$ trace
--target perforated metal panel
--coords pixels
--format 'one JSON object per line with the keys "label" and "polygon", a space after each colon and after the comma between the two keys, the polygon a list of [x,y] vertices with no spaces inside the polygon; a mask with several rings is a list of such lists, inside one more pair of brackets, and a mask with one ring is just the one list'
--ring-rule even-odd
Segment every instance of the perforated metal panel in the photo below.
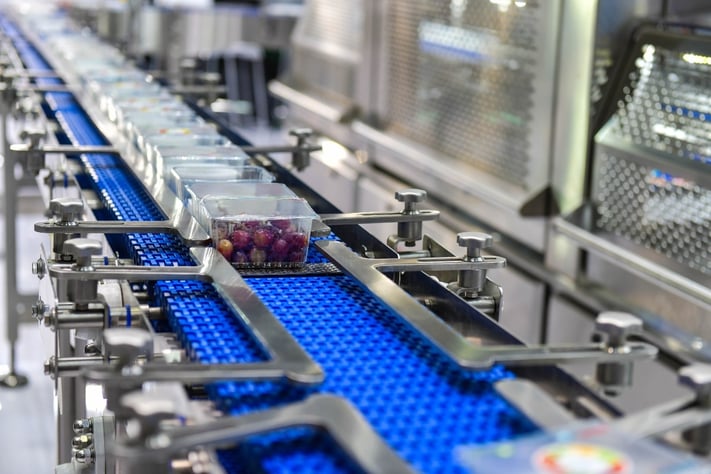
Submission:
{"label": "perforated metal panel", "polygon": [[616,157],[606,153],[598,156],[600,163],[600,179],[597,185],[596,199],[599,203],[597,227],[628,239],[637,244],[651,249],[677,262],[711,276],[711,192],[692,182],[675,177],[665,172]]}
{"label": "perforated metal panel", "polygon": [[711,165],[711,66],[708,57],[675,51],[652,45],[643,45],[643,53],[636,61],[636,68],[629,73],[629,82],[623,89],[624,97],[619,101],[615,131],[616,135],[633,143],[665,152],[670,155],[704,162]]}
{"label": "perforated metal panel", "polygon": [[535,95],[542,92],[537,82],[543,74],[549,75],[552,83],[552,71],[541,71],[543,36],[552,32],[544,26],[547,10],[556,2],[492,2],[488,0],[451,1],[437,0],[399,0],[391,2],[389,40],[389,131],[417,142],[445,155],[475,166],[497,177],[527,189],[532,168],[543,163],[533,163],[532,152],[543,151],[534,143],[534,121],[550,124],[550,112],[537,108]]}
{"label": "perforated metal panel", "polygon": [[711,275],[711,131],[711,64],[706,56],[693,50],[685,50],[683,42],[667,47],[662,44],[643,43],[625,74],[614,114],[604,131],[597,138],[593,195],[599,217],[596,224],[599,229],[624,238],[643,249],[668,258],[676,270],[698,280],[697,274]]}

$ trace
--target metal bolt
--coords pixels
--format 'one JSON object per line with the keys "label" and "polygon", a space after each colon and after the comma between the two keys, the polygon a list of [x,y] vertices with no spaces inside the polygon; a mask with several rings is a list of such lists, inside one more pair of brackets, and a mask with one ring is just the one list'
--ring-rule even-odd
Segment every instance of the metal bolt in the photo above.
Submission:
{"label": "metal bolt", "polygon": [[79,419],[74,421],[72,426],[73,430],[76,434],[85,434],[93,432],[93,423],[91,419],[87,418]]}
{"label": "metal bolt", "polygon": [[32,307],[31,311],[33,318],[39,321],[43,320],[46,314],[49,309],[49,305],[45,304],[41,298],[39,298]]}
{"label": "metal bolt", "polygon": [[78,463],[83,464],[93,464],[95,459],[95,454],[93,450],[89,448],[85,448],[87,449],[82,449],[74,452],[74,458]]}
{"label": "metal bolt", "polygon": [[47,271],[45,260],[41,257],[32,262],[32,274],[37,276],[41,281],[46,275],[46,269]]}
{"label": "metal bolt", "polygon": [[84,353],[88,355],[98,355],[102,352],[98,344],[95,340],[91,339],[92,340],[88,340],[84,348]]}
{"label": "metal bolt", "polygon": [[90,447],[93,443],[93,438],[92,434],[88,433],[89,434],[83,434],[76,436],[72,439],[72,446],[74,450],[81,450]]}
{"label": "metal bolt", "polygon": [[54,379],[55,374],[56,364],[56,360],[54,356],[52,356],[43,362],[43,369],[44,375],[49,376]]}
{"label": "metal bolt", "polygon": [[481,257],[481,250],[493,246],[493,239],[491,235],[479,232],[463,232],[458,234],[457,235],[457,245],[466,249],[466,258],[469,260]]}

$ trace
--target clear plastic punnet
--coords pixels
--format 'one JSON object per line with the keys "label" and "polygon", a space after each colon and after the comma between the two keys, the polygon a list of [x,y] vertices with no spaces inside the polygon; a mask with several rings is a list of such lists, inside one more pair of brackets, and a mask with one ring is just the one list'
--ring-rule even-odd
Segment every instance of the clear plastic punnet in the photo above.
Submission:
{"label": "clear plastic punnet", "polygon": [[216,133],[210,134],[174,135],[156,135],[146,138],[146,143],[143,151],[148,161],[156,163],[157,169],[161,149],[171,148],[180,150],[206,148],[218,148],[222,149],[231,148],[235,155],[244,156],[245,161],[248,159],[240,149],[231,145],[233,144],[225,137]]}
{"label": "clear plastic punnet", "polygon": [[186,188],[197,184],[257,182],[270,183],[274,181],[275,177],[264,168],[257,166],[244,166],[240,167],[218,166],[207,167],[186,165],[173,168],[168,179],[168,184],[180,199],[183,200]]}
{"label": "clear plastic punnet", "polygon": [[268,197],[275,198],[294,198],[298,197],[289,187],[281,183],[247,182],[218,182],[204,183],[196,183],[185,187],[183,193],[185,205],[193,215],[199,218],[200,206],[201,201],[206,198],[220,198],[237,199],[260,198]]}
{"label": "clear plastic punnet", "polygon": [[154,149],[155,153],[154,159],[155,167],[158,173],[165,181],[169,181],[172,169],[176,167],[191,166],[199,166],[206,169],[213,166],[225,166],[236,168],[247,165],[249,158],[238,147],[218,146],[206,147],[167,147],[159,149]]}
{"label": "clear plastic punnet", "polygon": [[319,217],[304,199],[296,198],[279,198],[269,197],[243,198],[205,197],[201,203],[202,223],[210,232],[214,245],[225,258],[238,268],[286,268],[302,266],[306,260],[313,219]]}

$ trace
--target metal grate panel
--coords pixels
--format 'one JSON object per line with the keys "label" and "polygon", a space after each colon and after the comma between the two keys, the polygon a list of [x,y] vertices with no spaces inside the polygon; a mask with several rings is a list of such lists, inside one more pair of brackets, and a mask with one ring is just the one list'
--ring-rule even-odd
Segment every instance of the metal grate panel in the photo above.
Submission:
{"label": "metal grate panel", "polygon": [[682,179],[660,170],[625,160],[607,153],[598,154],[600,180],[598,180],[595,198],[598,212],[597,227],[603,230],[628,239],[640,246],[651,249],[683,265],[711,276],[711,190],[706,189],[691,181]]}
{"label": "metal grate panel", "polygon": [[389,41],[389,73],[388,86],[390,131],[527,189],[532,165],[533,121],[550,121],[549,114],[540,115],[535,105],[536,83],[543,52],[539,50],[546,6],[535,2],[494,3],[487,0],[474,0],[458,2],[423,0],[400,0],[391,2]]}
{"label": "metal grate panel", "polygon": [[623,97],[618,101],[614,134],[629,142],[664,152],[670,156],[704,162],[711,165],[711,93],[711,64],[707,62],[708,57],[666,49],[660,46],[648,44],[642,47],[642,54],[635,60],[635,67],[628,75],[628,82],[623,89]]}
{"label": "metal grate panel", "polygon": [[600,230],[622,237],[638,247],[641,253],[652,252],[658,256],[666,257],[674,269],[696,280],[711,275],[711,128],[711,63],[706,55],[693,48],[692,41],[701,41],[690,35],[672,41],[656,32],[643,37],[629,61],[620,85],[612,119],[596,138],[595,171],[593,186],[593,197],[598,215],[597,226]]}

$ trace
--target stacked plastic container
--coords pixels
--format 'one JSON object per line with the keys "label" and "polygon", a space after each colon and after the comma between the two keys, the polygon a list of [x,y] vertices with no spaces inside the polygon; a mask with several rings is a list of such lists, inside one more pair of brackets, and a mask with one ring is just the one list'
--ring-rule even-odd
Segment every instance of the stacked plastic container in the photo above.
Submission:
{"label": "stacked plastic container", "polygon": [[251,164],[248,156],[214,128],[196,115],[194,111],[152,78],[126,63],[119,51],[84,34],[67,32],[61,35],[54,35],[50,46],[82,80],[91,98],[155,169],[156,175],[174,192],[212,237],[214,244],[227,260],[239,267],[293,267],[303,264],[306,260],[312,220],[318,217],[305,200],[298,198],[286,185],[273,183],[274,177],[265,169]]}

